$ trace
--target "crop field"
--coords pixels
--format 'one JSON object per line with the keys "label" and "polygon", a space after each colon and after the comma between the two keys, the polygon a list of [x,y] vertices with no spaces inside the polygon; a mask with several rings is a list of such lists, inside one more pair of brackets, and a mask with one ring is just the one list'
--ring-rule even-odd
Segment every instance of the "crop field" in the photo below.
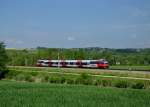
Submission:
{"label": "crop field", "polygon": [[0,107],[28,107],[51,107],[49,106],[56,107],[146,107],[150,106],[150,91],[148,90],[143,90],[127,89],[107,88],[102,88],[93,86],[77,85],[67,85],[57,84],[37,83],[19,82],[11,81],[0,81]]}

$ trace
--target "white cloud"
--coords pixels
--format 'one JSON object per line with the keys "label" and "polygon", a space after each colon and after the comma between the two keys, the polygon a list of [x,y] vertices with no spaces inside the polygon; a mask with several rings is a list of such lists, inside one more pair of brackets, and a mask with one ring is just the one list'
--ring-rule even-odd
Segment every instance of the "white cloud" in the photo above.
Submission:
{"label": "white cloud", "polygon": [[66,40],[70,41],[74,41],[76,39],[74,37],[70,36],[66,38],[68,39]]}
{"label": "white cloud", "polygon": [[23,44],[24,42],[20,40],[16,41],[16,44]]}
{"label": "white cloud", "polygon": [[16,45],[20,45],[24,43],[22,40],[11,39],[7,39],[5,40],[6,44]]}
{"label": "white cloud", "polygon": [[135,46],[139,48],[149,48],[150,44],[150,41],[148,40],[144,40],[146,41],[140,41],[135,43]]}
{"label": "white cloud", "polygon": [[120,24],[116,25],[118,24],[111,25],[110,24],[107,28],[109,27],[114,30],[131,30],[135,29],[136,30],[140,29],[140,30],[144,29],[148,29],[149,31],[150,27],[150,23],[145,23],[147,24],[143,23],[145,24]]}
{"label": "white cloud", "polygon": [[137,38],[137,34],[132,34],[131,37],[132,39],[136,39]]}
{"label": "white cloud", "polygon": [[147,16],[148,13],[147,12],[142,10],[138,8],[134,8],[136,9],[133,9],[132,14],[134,16]]}
{"label": "white cloud", "polygon": [[116,29],[133,29],[137,27],[137,25],[127,25],[124,24],[120,25],[111,25],[111,28]]}

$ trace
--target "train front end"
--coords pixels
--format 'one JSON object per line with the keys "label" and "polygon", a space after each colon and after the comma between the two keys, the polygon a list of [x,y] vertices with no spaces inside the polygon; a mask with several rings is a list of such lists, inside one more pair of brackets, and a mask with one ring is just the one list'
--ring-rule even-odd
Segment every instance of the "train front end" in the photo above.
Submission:
{"label": "train front end", "polygon": [[108,61],[104,60],[100,60],[100,62],[99,60],[97,64],[98,68],[107,69],[109,68],[109,64]]}

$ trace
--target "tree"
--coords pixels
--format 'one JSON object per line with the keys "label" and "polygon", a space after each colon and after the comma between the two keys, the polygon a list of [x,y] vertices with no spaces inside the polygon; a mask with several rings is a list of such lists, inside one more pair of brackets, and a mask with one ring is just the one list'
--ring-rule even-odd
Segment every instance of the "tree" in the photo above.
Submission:
{"label": "tree", "polygon": [[4,75],[6,70],[6,64],[8,61],[8,57],[5,50],[5,46],[3,42],[0,42],[0,77],[1,79]]}

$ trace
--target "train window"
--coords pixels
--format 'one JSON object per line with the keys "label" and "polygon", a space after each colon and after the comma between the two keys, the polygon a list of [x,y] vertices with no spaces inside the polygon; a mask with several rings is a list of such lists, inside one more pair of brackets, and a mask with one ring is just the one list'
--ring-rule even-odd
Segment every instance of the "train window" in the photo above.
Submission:
{"label": "train window", "polygon": [[52,64],[52,62],[43,62],[46,64]]}
{"label": "train window", "polygon": [[60,64],[64,64],[64,62],[60,62]]}
{"label": "train window", "polygon": [[58,64],[58,62],[53,62],[53,64]]}
{"label": "train window", "polygon": [[75,62],[71,62],[68,64],[72,65],[75,65]]}
{"label": "train window", "polygon": [[65,65],[69,64],[67,63],[69,62],[60,62],[60,64]]}
{"label": "train window", "polygon": [[66,66],[68,63],[69,62],[65,62]]}
{"label": "train window", "polygon": [[95,61],[91,61],[90,64],[97,64],[97,62]]}
{"label": "train window", "polygon": [[82,65],[87,65],[87,62],[82,62]]}
{"label": "train window", "polygon": [[44,64],[50,64],[50,62],[44,62]]}
{"label": "train window", "polygon": [[99,64],[108,64],[108,62],[104,62],[103,61],[99,62]]}
{"label": "train window", "polygon": [[103,61],[99,62],[99,64],[108,64],[108,62],[104,62]]}
{"label": "train window", "polygon": [[82,64],[82,62],[78,62],[75,64],[80,65]]}
{"label": "train window", "polygon": [[99,64],[104,64],[104,62],[99,62]]}

